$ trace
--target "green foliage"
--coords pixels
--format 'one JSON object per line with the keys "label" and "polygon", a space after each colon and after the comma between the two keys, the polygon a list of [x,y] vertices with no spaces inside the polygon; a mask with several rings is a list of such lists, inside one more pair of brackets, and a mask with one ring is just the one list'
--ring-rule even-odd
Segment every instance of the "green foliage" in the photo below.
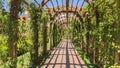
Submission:
{"label": "green foliage", "polygon": [[62,38],[62,31],[63,33],[62,29],[63,28],[61,28],[55,24],[53,26],[53,33],[52,31],[53,35],[53,47],[57,46],[61,40]]}
{"label": "green foliage", "polygon": [[[118,19],[118,12],[116,8],[117,8],[115,4],[111,5],[109,5],[113,2],[108,0],[105,1],[100,5],[96,8],[93,8],[97,5],[102,1],[98,0],[96,1],[95,1],[91,4],[94,4],[94,7],[92,6],[87,5],[85,9],[84,11],[83,9],[83,14],[86,16],[83,18],[83,22],[79,22],[72,19],[73,21],[72,20],[71,25],[72,39],[74,44],[77,45],[81,45],[78,47],[81,47],[81,50],[85,51],[89,57],[91,62],[93,62],[93,59],[95,59],[95,63],[96,63],[98,67],[104,67],[102,66],[107,65],[108,68],[109,66],[114,64],[114,59],[115,61],[114,54],[115,50],[119,52],[119,48],[118,48],[120,44],[118,40],[120,39],[119,36],[119,30],[118,26],[119,24],[117,23]],[[96,9],[98,12],[98,16],[96,19],[96,15],[94,10]],[[95,56],[92,54],[95,52],[96,52]],[[96,58],[93,58],[94,56]],[[98,22],[98,26],[97,24]],[[88,48],[90,49],[87,49]]]}
{"label": "green foliage", "polygon": [[30,50],[32,43],[30,37],[31,36],[30,33],[31,29],[30,31],[30,24],[29,26],[30,22],[29,20],[24,21],[20,20],[19,21],[19,38],[17,46],[18,48],[18,55],[24,54],[25,53],[29,51],[30,51]]}
{"label": "green foliage", "polygon": [[108,68],[120,68],[120,65],[113,65],[115,66],[111,66]]}
{"label": "green foliage", "polygon": [[17,58],[17,62],[18,60],[17,64],[17,68],[29,68],[30,66],[30,60],[31,56],[30,58],[30,52],[27,52]]}
{"label": "green foliage", "polygon": [[74,47],[78,52],[80,56],[80,58],[81,56],[84,61],[86,65],[87,63],[88,65],[87,64],[88,68],[94,68],[94,64],[92,64],[90,60],[88,59],[90,59],[87,54],[87,53],[82,51],[78,45],[80,44],[75,44]]}
{"label": "green foliage", "polygon": [[7,61],[8,53],[7,38],[7,36],[3,35],[0,34],[0,59],[3,63]]}

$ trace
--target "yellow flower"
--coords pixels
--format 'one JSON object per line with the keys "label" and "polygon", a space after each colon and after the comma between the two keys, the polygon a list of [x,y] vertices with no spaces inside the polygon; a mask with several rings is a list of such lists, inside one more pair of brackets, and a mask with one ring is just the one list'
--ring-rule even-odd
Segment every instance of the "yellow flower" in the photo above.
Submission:
{"label": "yellow flower", "polygon": [[112,42],[112,46],[115,46],[115,44],[116,43]]}
{"label": "yellow flower", "polygon": [[120,50],[118,50],[118,53],[120,53]]}

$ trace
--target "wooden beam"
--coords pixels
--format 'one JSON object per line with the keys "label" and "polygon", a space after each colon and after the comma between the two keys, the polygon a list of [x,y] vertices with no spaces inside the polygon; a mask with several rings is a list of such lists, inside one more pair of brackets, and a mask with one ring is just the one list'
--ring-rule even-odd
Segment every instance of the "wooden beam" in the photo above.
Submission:
{"label": "wooden beam", "polygon": [[[72,5],[73,5],[74,0],[72,0]],[[71,11],[73,7],[73,6],[71,6]]]}
{"label": "wooden beam", "polygon": [[28,7],[32,7],[27,1],[23,0],[21,1],[26,4]]}
{"label": "wooden beam", "polygon": [[63,0],[62,1],[62,10],[64,10],[64,4]]}
{"label": "wooden beam", "polygon": [[100,5],[104,2],[106,1],[104,0],[103,0],[97,5],[95,6],[98,7]]}
{"label": "wooden beam", "polygon": [[52,1],[53,0],[50,0],[51,3],[53,7],[53,11],[55,11],[55,7]]}
{"label": "wooden beam", "polygon": [[43,7],[48,1],[51,1],[49,0],[43,0],[40,5]]}
{"label": "wooden beam", "polygon": [[37,0],[34,0],[35,3],[39,6],[40,5]]}
{"label": "wooden beam", "polygon": [[58,0],[56,0],[57,4],[57,7],[59,11],[59,5]]}
{"label": "wooden beam", "polygon": [[82,8],[85,2],[85,0],[84,0],[81,5],[80,10],[81,12],[82,10]]}
{"label": "wooden beam", "polygon": [[77,7],[80,0],[78,0],[76,5],[75,12],[77,9]]}
{"label": "wooden beam", "polygon": [[[67,11],[62,9],[67,7],[63,6],[65,7],[62,6],[59,6],[59,10],[56,9],[58,9],[57,5],[56,7],[50,7],[49,8],[51,12],[53,13],[56,12],[65,11]],[[67,8],[70,9],[72,8],[70,7],[73,7],[72,10],[67,10],[70,11],[74,11],[75,13],[75,8],[77,13],[78,12],[80,11],[80,8],[77,7],[77,9],[76,6],[71,5]],[[47,11],[48,8],[45,8],[45,9],[47,12],[48,10]],[[54,11],[55,9],[57,11]],[[54,10],[52,9],[54,8]]]}

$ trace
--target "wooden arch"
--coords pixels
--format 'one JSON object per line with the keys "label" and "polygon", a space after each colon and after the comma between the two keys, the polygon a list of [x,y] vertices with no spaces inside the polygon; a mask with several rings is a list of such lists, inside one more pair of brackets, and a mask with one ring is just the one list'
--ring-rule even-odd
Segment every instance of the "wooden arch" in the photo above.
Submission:
{"label": "wooden arch", "polygon": [[[83,22],[82,18],[83,19],[81,15],[78,13],[81,12],[84,8],[83,9],[84,2],[86,2],[91,6],[94,8],[91,4],[92,0],[83,0],[83,4],[82,2],[81,6],[78,6],[78,5],[80,1],[81,0],[77,0],[77,3],[73,5],[73,4],[75,0],[72,0],[72,4],[70,5],[69,1],[71,0],[65,0],[66,2],[65,6],[63,3],[64,0],[60,0],[62,1],[62,5],[59,5],[58,0],[42,0],[41,4],[40,2],[39,4],[37,0],[34,0],[35,3],[38,4],[39,8],[43,8],[45,11],[48,11],[51,18],[51,19],[55,19],[54,18],[54,17],[52,18],[52,14],[54,14],[55,17],[59,15],[62,13],[66,13],[66,15],[67,16],[63,17],[67,19],[67,23],[68,21],[68,17],[69,19],[68,15],[69,13],[73,13],[74,14],[79,18],[81,22]],[[46,4],[50,1],[52,5],[52,7],[50,7]],[[100,4],[104,2],[104,0],[103,0],[96,6],[94,7],[96,7],[100,5]],[[53,2],[54,1],[56,1],[57,5],[56,7]],[[25,0],[23,0],[25,4],[26,3],[27,4]],[[59,22],[64,22],[64,20],[63,20]],[[46,8],[44,8],[42,7],[46,6]],[[66,23],[66,22],[65,21],[65,23]]]}
{"label": "wooden arch", "polygon": [[[69,4],[69,0],[66,0],[66,4],[64,6],[63,2],[62,5],[60,5],[58,4],[58,0],[56,0],[57,6],[54,6],[53,2],[51,1],[53,0],[43,0],[41,4],[42,8],[44,6],[46,6],[46,8],[44,8],[44,10],[49,12],[50,16],[51,14],[55,14],[55,17],[58,17],[62,14],[67,14],[65,16],[61,17],[60,18],[62,19],[57,19],[57,21],[55,21],[59,24],[57,25],[62,25],[60,24],[64,25],[68,23],[69,14],[71,14],[75,15],[79,18],[81,22],[83,22],[82,17],[79,13],[81,10],[82,12],[84,2],[86,1],[84,0],[81,6],[79,8],[78,5],[80,1],[81,0],[77,0],[77,3],[73,5],[74,0],[72,0],[72,4]],[[52,7],[49,7],[47,4],[47,2],[49,2],[50,1],[52,5]],[[62,2],[64,1],[62,0],[61,0]]]}

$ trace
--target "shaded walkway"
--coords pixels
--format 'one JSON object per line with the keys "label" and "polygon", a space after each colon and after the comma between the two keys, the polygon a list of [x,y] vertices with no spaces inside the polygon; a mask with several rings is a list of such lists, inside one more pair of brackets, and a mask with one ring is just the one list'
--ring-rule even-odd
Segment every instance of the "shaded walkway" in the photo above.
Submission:
{"label": "shaded walkway", "polygon": [[87,68],[87,67],[82,59],[82,58],[79,57],[77,52],[76,51],[73,47],[73,45],[70,40],[62,40],[56,49],[52,51],[54,52],[51,53],[50,59],[47,60],[42,67],[43,68]]}

